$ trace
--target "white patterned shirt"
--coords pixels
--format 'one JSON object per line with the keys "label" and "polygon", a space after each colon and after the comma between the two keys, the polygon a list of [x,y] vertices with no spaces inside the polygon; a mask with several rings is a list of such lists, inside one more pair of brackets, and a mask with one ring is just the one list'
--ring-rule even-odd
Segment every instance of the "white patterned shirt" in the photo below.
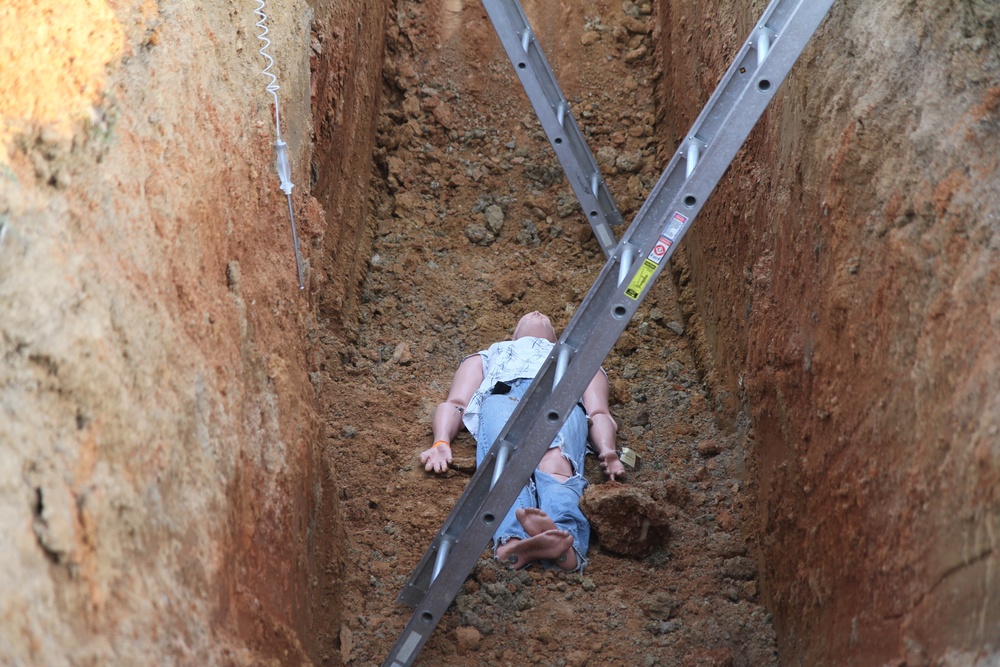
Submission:
{"label": "white patterned shirt", "polygon": [[463,416],[463,422],[473,437],[477,437],[480,411],[483,401],[497,382],[507,382],[522,378],[534,378],[549,355],[554,344],[546,339],[528,336],[524,336],[515,341],[501,341],[478,353],[482,359],[484,379],[470,400]]}

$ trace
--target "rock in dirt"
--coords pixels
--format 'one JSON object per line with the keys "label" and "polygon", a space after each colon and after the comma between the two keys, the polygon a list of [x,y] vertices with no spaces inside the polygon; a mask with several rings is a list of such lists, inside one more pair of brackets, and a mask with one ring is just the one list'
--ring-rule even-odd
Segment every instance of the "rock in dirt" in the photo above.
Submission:
{"label": "rock in dirt", "polygon": [[638,19],[638,18],[627,16],[622,20],[622,26],[632,33],[641,34],[650,34],[652,31],[652,26],[651,22]]}
{"label": "rock in dirt", "polygon": [[419,99],[415,96],[411,95],[406,95],[402,104],[402,112],[408,117],[419,117],[421,114],[421,107]]}
{"label": "rock in dirt", "polygon": [[699,454],[706,458],[713,457],[719,454],[722,450],[720,443],[714,439],[706,439],[698,443],[696,447]]}
{"label": "rock in dirt", "polygon": [[724,561],[722,571],[723,576],[733,579],[740,580],[750,580],[754,578],[756,574],[756,568],[752,559],[744,556],[738,556]]}
{"label": "rock in dirt", "polygon": [[648,410],[639,410],[630,418],[630,426],[647,426],[650,422],[650,416]]}
{"label": "rock in dirt", "polygon": [[487,228],[494,234],[499,234],[503,227],[505,217],[502,208],[498,205],[494,204],[487,207],[484,212],[484,217]]}
{"label": "rock in dirt", "polygon": [[354,645],[353,634],[349,626],[345,624],[341,628],[340,636],[341,650],[341,658],[344,663],[350,662],[351,654]]}
{"label": "rock in dirt", "polygon": [[647,54],[648,50],[644,44],[627,52],[626,53],[623,58],[626,63],[633,64],[643,58]]}
{"label": "rock in dirt", "polygon": [[472,223],[466,227],[465,234],[471,243],[482,246],[488,246],[495,240],[495,236],[483,225],[476,223]]}
{"label": "rock in dirt", "polygon": [[651,554],[656,547],[662,545],[669,535],[668,516],[656,501],[639,488],[613,483],[609,483],[598,486],[591,486],[581,501],[581,508],[588,519],[603,548],[614,553],[642,558]]}
{"label": "rock in dirt", "polygon": [[641,150],[633,153],[623,153],[617,156],[615,163],[616,168],[620,171],[626,173],[635,173],[642,169],[644,162]]}
{"label": "rock in dirt", "polygon": [[674,596],[665,592],[660,592],[642,601],[640,605],[646,616],[654,620],[668,620],[674,617],[681,605],[678,599]]}
{"label": "rock in dirt", "polygon": [[729,512],[725,510],[721,510],[716,516],[716,525],[722,530],[727,531],[731,531],[735,530],[737,523],[736,518]]}
{"label": "rock in dirt", "polygon": [[450,106],[443,102],[442,102],[436,106],[432,112],[435,119],[440,125],[447,129],[452,129],[455,125],[455,121]]}
{"label": "rock in dirt", "polygon": [[505,305],[521,299],[524,295],[526,291],[526,277],[520,272],[512,271],[500,278],[493,286],[499,300]]}
{"label": "rock in dirt", "polygon": [[596,153],[596,159],[599,165],[607,167],[613,167],[615,164],[619,156],[615,148],[611,146],[601,146]]}
{"label": "rock in dirt", "polygon": [[407,343],[401,341],[395,348],[390,361],[395,364],[406,365],[412,363],[413,358]]}
{"label": "rock in dirt", "polygon": [[482,637],[481,633],[475,627],[460,627],[456,629],[457,645],[457,651],[459,655],[464,655],[470,652],[478,651]]}
{"label": "rock in dirt", "polygon": [[533,247],[539,245],[540,241],[537,228],[533,221],[529,219],[524,219],[522,222],[522,228],[517,233],[516,237],[517,241],[523,245],[531,246]]}
{"label": "rock in dirt", "polygon": [[571,215],[578,210],[578,204],[576,199],[571,195],[561,194],[558,199],[556,209],[557,215],[561,218],[565,218]]}
{"label": "rock in dirt", "polygon": [[449,465],[449,468],[463,473],[474,474],[476,467],[476,459],[473,457],[453,457],[453,459]]}
{"label": "rock in dirt", "polygon": [[709,537],[710,552],[714,555],[719,556],[726,559],[738,556],[745,556],[747,552],[747,545],[730,534],[724,533],[715,533]]}
{"label": "rock in dirt", "polygon": [[625,15],[632,18],[639,18],[642,14],[639,3],[627,1],[622,3],[622,10]]}

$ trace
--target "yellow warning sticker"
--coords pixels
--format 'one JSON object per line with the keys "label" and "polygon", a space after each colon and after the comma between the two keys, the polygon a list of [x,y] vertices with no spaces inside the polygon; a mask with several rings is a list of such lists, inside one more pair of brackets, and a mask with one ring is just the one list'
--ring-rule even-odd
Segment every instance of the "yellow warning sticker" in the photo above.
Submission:
{"label": "yellow warning sticker", "polygon": [[626,296],[636,301],[643,289],[658,267],[656,263],[647,258],[640,267],[636,274],[633,278],[625,292]]}

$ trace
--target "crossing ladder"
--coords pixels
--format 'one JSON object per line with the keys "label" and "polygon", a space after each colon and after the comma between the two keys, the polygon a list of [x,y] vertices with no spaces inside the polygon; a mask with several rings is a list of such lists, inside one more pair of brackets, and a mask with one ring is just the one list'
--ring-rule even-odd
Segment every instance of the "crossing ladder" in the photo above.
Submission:
{"label": "crossing ladder", "polygon": [[[415,610],[382,667],[407,667],[411,666],[489,542],[500,520],[504,517],[576,403],[604,361],[688,229],[835,0],[772,0],[621,240],[617,243],[595,282],[410,577],[398,599]],[[493,21],[505,44],[513,39],[533,41],[528,24]],[[516,0],[484,1],[490,15],[524,16]],[[539,49],[537,58],[512,59],[518,69],[536,69],[544,60]],[[546,63],[544,76],[552,76]]]}
{"label": "crossing ladder", "polygon": [[486,11],[515,70],[569,182],[606,257],[610,257],[614,250],[616,243],[611,227],[622,223],[622,217],[608,189],[590,149],[570,109],[569,103],[563,94],[523,10],[517,0],[482,0]]}

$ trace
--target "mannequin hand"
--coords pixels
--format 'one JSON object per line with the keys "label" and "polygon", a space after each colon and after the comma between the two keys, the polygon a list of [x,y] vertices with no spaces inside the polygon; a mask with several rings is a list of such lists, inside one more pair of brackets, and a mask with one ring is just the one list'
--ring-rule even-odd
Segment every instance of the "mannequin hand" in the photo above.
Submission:
{"label": "mannequin hand", "polygon": [[447,471],[448,467],[452,460],[452,452],[450,446],[442,442],[424,451],[420,455],[420,461],[424,466],[425,470],[429,472],[442,473]]}
{"label": "mannequin hand", "polygon": [[614,481],[624,477],[625,473],[625,468],[615,451],[601,453],[598,457],[600,461],[600,466],[609,480]]}

